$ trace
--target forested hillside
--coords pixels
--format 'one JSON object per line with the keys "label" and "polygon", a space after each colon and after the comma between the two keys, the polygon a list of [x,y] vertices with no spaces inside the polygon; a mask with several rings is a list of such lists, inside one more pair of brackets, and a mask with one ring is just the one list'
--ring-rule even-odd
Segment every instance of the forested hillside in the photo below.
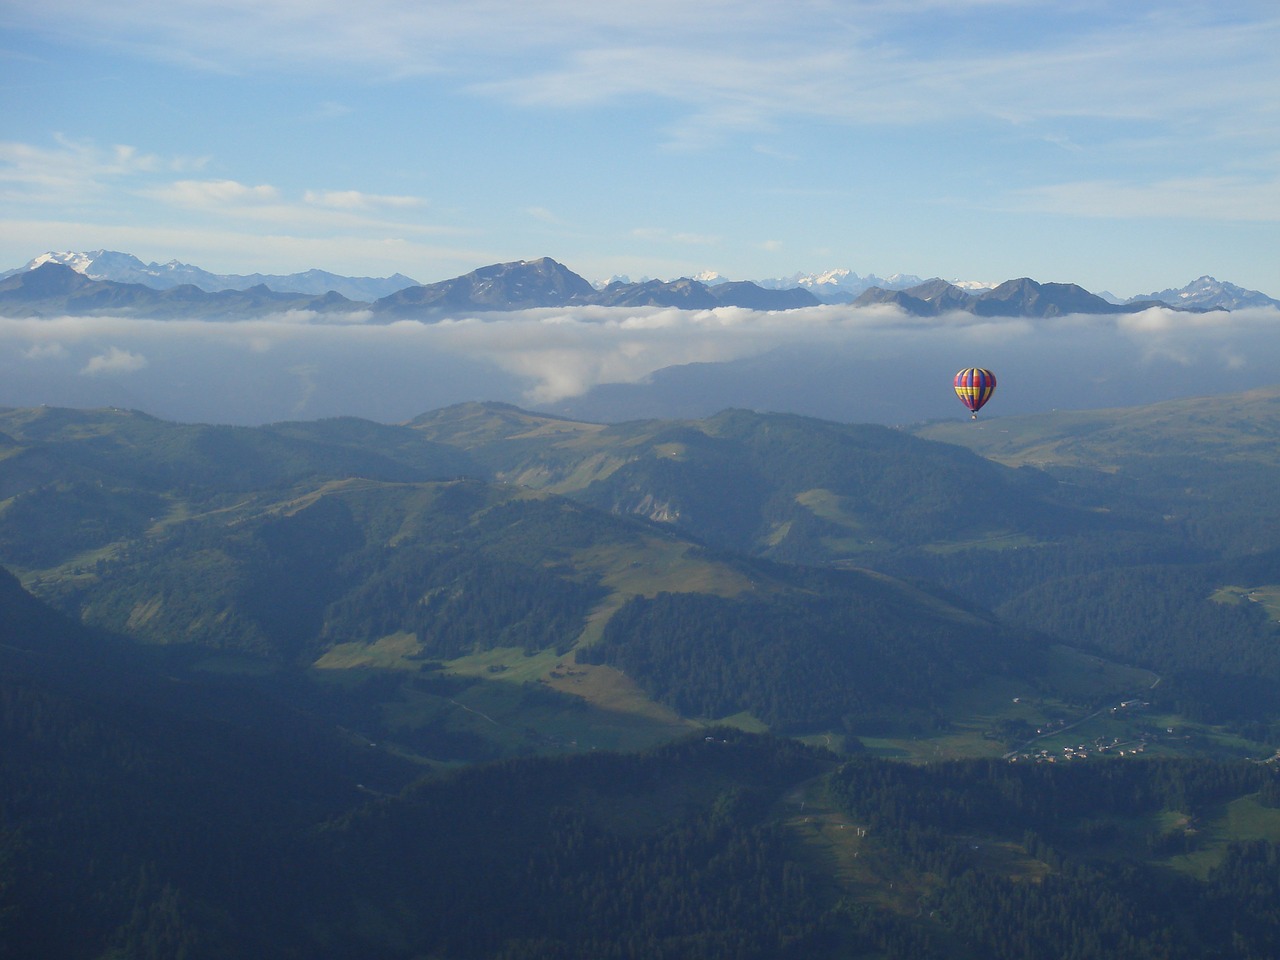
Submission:
{"label": "forested hillside", "polygon": [[765,596],[755,592],[728,598],[692,593],[633,598],[610,619],[599,642],[582,652],[579,661],[608,663],[626,672],[652,694],[686,715],[720,717],[747,711],[777,731],[873,729],[906,708],[937,720],[948,715],[951,697],[960,690],[997,677],[1029,679],[1045,673],[1044,651],[1030,635],[1006,631],[994,620],[929,603],[934,599],[858,573],[792,575],[790,589]]}
{"label": "forested hillside", "polygon": [[409,764],[351,741],[329,722],[283,704],[278,698],[212,677],[183,681],[121,638],[85,630],[33,600],[8,573],[0,570],[0,840],[0,957],[98,958],[114,947],[130,957],[245,955],[238,924],[265,922],[238,889],[256,873],[271,870],[284,848],[307,831],[311,822],[341,813],[361,797],[354,784],[365,782],[393,791],[416,775]]}
{"label": "forested hillside", "polygon": [[[1194,430],[1180,430],[1177,411],[1160,408],[1078,419],[967,423],[931,431],[975,446],[988,436],[1004,463],[888,429],[734,410],[703,421],[595,425],[542,416],[499,404],[463,404],[394,427],[347,419],[249,429],[178,425],[123,411],[14,410],[0,414],[6,444],[0,466],[0,559],[69,615],[149,642],[247,655],[293,671],[323,663],[347,682],[314,695],[379,704],[348,716],[376,739],[400,727],[424,744],[464,685],[470,710],[437,756],[483,756],[511,749],[521,737],[483,748],[493,712],[477,701],[528,699],[514,679],[560,694],[601,707],[639,700],[598,668],[613,667],[675,715],[650,714],[665,729],[676,716],[712,719],[742,713],[774,728],[864,730],[906,707],[944,726],[958,718],[949,692],[982,678],[1017,677],[1056,697],[1069,685],[1034,660],[1052,639],[1156,672],[1163,706],[1208,722],[1247,724],[1254,739],[1280,717],[1265,685],[1280,678],[1274,619],[1259,600],[1279,578],[1267,565],[1274,458],[1260,438],[1276,433],[1263,396],[1193,410]],[[742,566],[751,556],[852,571],[798,591],[783,570]],[[933,585],[899,603],[856,572],[861,568]],[[383,709],[436,664],[447,664],[440,678],[422,677],[406,709]],[[1009,623],[975,630],[969,617],[994,624],[996,609]]]}
{"label": "forested hillside", "polygon": [[1177,401],[1127,410],[1060,413],[986,421],[969,430],[941,423],[919,429],[920,435],[964,445],[999,462],[1025,469],[1032,466],[1118,521],[1115,529],[1021,550],[902,558],[888,569],[929,578],[997,609],[1007,620],[1064,637],[1114,657],[1154,668],[1169,677],[1168,695],[1186,713],[1239,722],[1277,721],[1280,705],[1274,693],[1280,674],[1278,609],[1274,599],[1280,579],[1280,465],[1276,441],[1280,436],[1280,390],[1268,389],[1232,396]]}
{"label": "forested hillside", "polygon": [[937,584],[973,603],[996,610],[1023,628],[1154,670],[1168,679],[1161,696],[1177,710],[1220,721],[1270,724],[1280,717],[1280,705],[1268,690],[1280,679],[1278,605],[1265,602],[1280,581],[1271,559],[1280,545],[1279,468],[1274,451],[1280,435],[1280,394],[1273,390],[1142,408],[925,425],[916,435],[970,448],[989,457],[973,461],[952,447],[920,446],[897,430],[734,411],[701,421],[636,423],[596,427],[536,416],[498,405],[463,405],[421,417],[412,425],[433,439],[460,447],[500,478],[557,491],[615,513],[643,515],[721,547],[792,562],[869,568]]}
{"label": "forested hillside", "polygon": [[[0,565],[0,650],[0,956],[133,957],[878,957],[1273,958],[1279,943],[1277,779],[1280,576],[1267,398],[1206,402],[1183,431],[1165,408],[1063,420],[928,429],[991,454],[884,429],[733,411],[706,420],[595,426],[487,404],[447,409],[398,427],[342,419],[247,429],[165,423],[130,411],[0,410]],[[741,732],[743,728],[803,737],[809,744]]]}

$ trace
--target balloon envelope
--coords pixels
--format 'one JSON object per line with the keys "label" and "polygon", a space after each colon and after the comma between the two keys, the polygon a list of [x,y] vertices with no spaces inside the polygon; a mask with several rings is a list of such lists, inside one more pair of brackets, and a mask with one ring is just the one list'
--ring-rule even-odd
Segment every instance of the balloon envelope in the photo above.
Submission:
{"label": "balloon envelope", "polygon": [[977,412],[991,398],[996,386],[996,379],[992,371],[982,368],[967,368],[958,372],[954,379],[954,389],[961,402],[972,411],[975,417]]}

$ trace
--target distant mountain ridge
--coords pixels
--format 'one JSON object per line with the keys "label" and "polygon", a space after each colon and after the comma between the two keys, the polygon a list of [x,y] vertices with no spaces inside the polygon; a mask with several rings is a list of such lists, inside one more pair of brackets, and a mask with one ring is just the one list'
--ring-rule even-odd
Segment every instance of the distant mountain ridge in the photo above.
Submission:
{"label": "distant mountain ridge", "polygon": [[932,316],[955,310],[986,316],[1054,317],[1073,313],[1100,314],[1132,313],[1160,305],[1187,310],[1224,310],[1280,306],[1280,300],[1204,275],[1186,286],[1120,302],[1070,283],[1043,283],[1024,277],[995,285],[898,275],[885,280],[842,269],[761,282],[731,281],[712,273],[667,281],[615,279],[599,287],[549,257],[489,265],[445,281],[421,285],[400,274],[385,278],[342,277],[319,270],[285,276],[213,274],[177,261],[147,265],[129,254],[100,250],[87,253],[48,253],[32,259],[26,267],[0,274],[0,310],[11,316],[76,315],[122,311],[134,316],[162,318],[181,313],[207,319],[234,319],[301,310],[332,316],[363,312],[374,320],[434,319],[459,313],[581,306],[662,307],[705,310],[728,306],[759,310],[787,310],[827,303],[850,303],[856,306],[890,304],[916,316]]}
{"label": "distant mountain ridge", "polygon": [[424,315],[441,315],[452,310],[503,310],[593,305],[638,307],[643,306],[710,309],[727,305],[752,309],[788,309],[819,304],[818,299],[802,290],[770,291],[750,282],[727,282],[712,286],[686,277],[671,281],[649,280],[636,283],[616,279],[601,290],[550,257],[487,266],[457,278],[403,290],[373,303],[371,308],[376,318],[410,318]]}
{"label": "distant mountain ridge", "polygon": [[210,293],[188,283],[160,290],[142,284],[90,279],[69,266],[49,260],[31,271],[18,273],[0,281],[0,314],[19,317],[74,316],[119,313],[147,318],[181,317],[203,319],[235,319],[297,311],[350,314],[364,306],[333,292],[317,295],[273,291],[262,284],[243,290],[226,290]]}
{"label": "distant mountain ridge", "polygon": [[[763,280],[759,284],[768,289],[785,289],[798,288],[806,290],[825,303],[851,302],[867,290],[876,287],[892,290],[906,289],[924,283],[923,278],[908,274],[895,274],[887,278],[882,278],[872,274],[861,276],[849,269],[838,268],[815,273],[797,273],[787,277]],[[983,285],[964,282],[964,286],[979,287]]]}
{"label": "distant mountain ridge", "polygon": [[[1219,281],[1210,276],[1206,275],[1179,289],[1167,289],[1155,292],[1142,299],[1164,301],[1175,305],[1208,309],[1234,310],[1250,307],[1280,307],[1280,301],[1259,292],[1242,288],[1232,283]],[[1131,302],[1140,298],[1131,298]]]}
{"label": "distant mountain ridge", "polygon": [[367,312],[376,321],[389,322],[400,319],[437,319],[466,312],[491,312],[590,305],[698,309],[732,306],[750,309],[788,309],[819,304],[818,300],[803,290],[769,291],[749,282],[725,283],[712,288],[696,280],[650,281],[634,284],[614,282],[599,292],[586,280],[550,258],[491,265],[447,281],[405,288],[371,303],[350,300],[334,291],[321,296],[272,291],[266,285],[208,293],[189,283],[160,291],[142,284],[90,279],[67,264],[49,261],[0,281],[0,314],[31,317],[119,313],[161,319],[178,314],[206,319],[239,319],[294,311],[336,316]]}
{"label": "distant mountain ridge", "polygon": [[590,297],[596,292],[589,282],[550,258],[546,257],[531,261],[519,261],[482,267],[465,275],[436,283],[415,286],[396,292],[375,302],[374,311],[381,314],[416,315],[425,310],[436,312],[452,309],[520,309],[557,306]]}
{"label": "distant mountain ridge", "polygon": [[89,279],[141,284],[152,288],[164,290],[183,285],[191,285],[210,293],[264,286],[276,292],[322,295],[332,291],[352,300],[372,300],[389,295],[403,288],[417,285],[418,281],[398,273],[380,278],[343,276],[317,269],[286,275],[253,274],[249,275],[215,274],[175,259],[163,264],[155,263],[146,264],[132,255],[115,251],[97,250],[88,252],[49,252],[34,258],[23,267],[0,273],[0,281],[51,262],[66,265]]}
{"label": "distant mountain ridge", "polygon": [[952,311],[965,311],[981,316],[1004,317],[1052,317],[1073,314],[1103,314],[1139,312],[1154,306],[1168,306],[1178,309],[1197,309],[1190,305],[1159,300],[1132,300],[1123,304],[1115,304],[1075,284],[1065,283],[1040,283],[1029,278],[1008,280],[992,289],[974,294],[938,278],[904,290],[890,290],[874,287],[866,291],[853,302],[856,307],[890,303],[916,316],[933,316]]}

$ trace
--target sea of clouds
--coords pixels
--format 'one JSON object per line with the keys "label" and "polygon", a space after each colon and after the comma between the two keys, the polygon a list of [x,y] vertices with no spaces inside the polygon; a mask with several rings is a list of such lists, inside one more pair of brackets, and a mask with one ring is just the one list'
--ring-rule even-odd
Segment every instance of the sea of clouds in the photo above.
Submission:
{"label": "sea of clouds", "polygon": [[498,313],[431,322],[373,323],[366,313],[334,320],[300,313],[233,322],[96,317],[0,320],[0,406],[122,406],[174,420],[246,424],[349,415],[396,423],[431,409],[470,400],[496,400],[598,420],[706,415],[729,406],[803,413],[846,421],[902,423],[964,414],[951,392],[950,377],[961,366],[986,366],[996,371],[1000,383],[987,415],[1126,405],[1233,391],[1280,382],[1280,310],[1191,313],[1160,309],[1127,315],[1081,315],[1044,319],[976,317],[966,312],[921,319],[887,306],[861,309],[834,305],[784,311],[585,307]]}

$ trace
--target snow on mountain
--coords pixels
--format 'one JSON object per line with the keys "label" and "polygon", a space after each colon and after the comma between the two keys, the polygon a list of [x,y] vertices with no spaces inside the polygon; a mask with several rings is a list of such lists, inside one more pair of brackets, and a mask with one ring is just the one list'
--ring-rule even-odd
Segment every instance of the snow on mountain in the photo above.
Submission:
{"label": "snow on mountain", "polygon": [[785,289],[797,287],[806,289],[823,299],[827,299],[827,295],[838,292],[856,295],[875,283],[871,276],[865,279],[848,269],[838,268],[816,273],[797,273],[787,277],[773,278],[758,281],[759,285],[767,289]]}
{"label": "snow on mountain", "polygon": [[[51,262],[67,266],[89,279],[141,284],[162,291],[188,283],[209,293],[231,290],[246,290],[259,284],[277,292],[320,295],[333,291],[353,301],[373,302],[419,284],[401,273],[382,278],[344,277],[316,269],[288,275],[220,275],[177,260],[146,264],[130,254],[105,250],[44,252],[22,267],[0,273],[0,281]],[[861,276],[848,268],[834,268],[821,271],[755,281],[756,285],[769,291],[803,289],[824,303],[851,303],[872,287],[888,291],[904,291],[927,282],[915,275],[897,274],[884,278],[871,274]],[[1154,299],[1188,308],[1233,310],[1248,307],[1280,307],[1280,300],[1205,275],[1179,289],[1170,289],[1122,300],[1108,293],[1098,294],[1106,302],[1119,305]],[[976,296],[997,287],[995,282],[953,279],[947,282],[953,287]],[[731,283],[730,279],[711,269],[689,278],[711,288]],[[632,284],[630,276],[617,275],[590,283],[598,292],[615,283]],[[635,283],[648,283],[652,279],[646,276]]]}
{"label": "snow on mountain", "polygon": [[1280,302],[1257,291],[1249,290],[1228,282],[1219,281],[1206,274],[1179,289],[1168,289],[1140,297],[1130,298],[1130,302],[1141,300],[1160,300],[1173,305],[1206,309],[1234,310],[1249,307],[1280,307]]}
{"label": "snow on mountain", "polygon": [[[619,283],[627,285],[648,283],[656,279],[647,275],[643,275],[634,281],[630,275],[622,274],[615,274],[603,279],[594,279],[589,281],[593,288],[597,290],[603,290],[612,284]],[[730,279],[713,270],[706,270],[692,275],[681,277],[674,277],[669,281],[659,282],[675,282],[682,279],[693,280],[708,286],[713,286],[731,282]]]}
{"label": "snow on mountain", "polygon": [[971,292],[978,292],[995,289],[1000,284],[995,282],[952,279],[954,280],[949,281],[951,285]]}
{"label": "snow on mountain", "polygon": [[916,275],[896,273],[886,278],[881,278],[869,274],[865,279],[870,285],[879,286],[885,289],[906,289],[920,284],[926,281]]}
{"label": "snow on mountain", "polygon": [[[607,278],[590,280],[590,284],[597,290],[602,290],[610,285],[614,283],[620,283],[629,284],[633,282],[629,275],[619,274],[614,274]],[[639,282],[646,282],[649,278],[643,276]]]}
{"label": "snow on mountain", "polygon": [[58,263],[69,267],[84,275],[89,276],[93,279],[101,279],[90,273],[94,258],[103,252],[82,253],[68,251],[64,252],[49,252],[36,257],[27,263],[24,267],[4,273],[3,278],[19,273],[33,270],[47,263]]}
{"label": "snow on mountain", "polygon": [[[874,288],[889,290],[903,290],[918,286],[926,281],[915,275],[897,273],[885,278],[872,274],[861,276],[848,268],[835,268],[815,273],[797,273],[787,277],[758,281],[759,285],[768,289],[782,289],[801,287],[827,303],[851,302],[867,290]],[[967,291],[978,292],[994,288],[997,284],[983,281],[953,280],[951,284]]]}
{"label": "snow on mountain", "polygon": [[286,275],[225,275],[211,273],[198,267],[175,260],[146,264],[132,255],[115,251],[98,250],[86,252],[49,252],[36,257],[23,267],[0,274],[0,280],[31,270],[50,262],[68,266],[90,279],[139,284],[164,291],[187,283],[206,292],[239,291],[262,285],[275,292],[321,295],[333,291],[351,300],[372,301],[417,284],[415,280],[399,274],[383,278],[345,277],[318,270]]}

